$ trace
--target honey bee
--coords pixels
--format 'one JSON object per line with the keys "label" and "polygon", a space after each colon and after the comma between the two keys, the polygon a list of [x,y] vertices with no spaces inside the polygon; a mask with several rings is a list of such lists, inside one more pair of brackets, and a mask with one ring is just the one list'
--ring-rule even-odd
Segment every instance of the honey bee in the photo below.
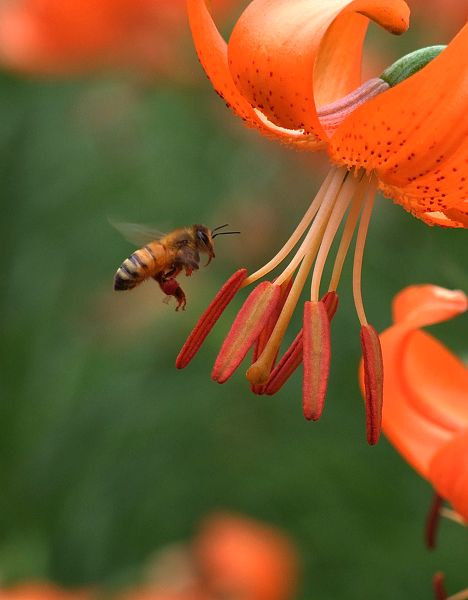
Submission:
{"label": "honey bee", "polygon": [[177,301],[176,312],[180,309],[185,310],[186,304],[186,296],[176,278],[183,270],[188,277],[195,271],[199,269],[200,253],[208,255],[207,266],[215,256],[213,239],[218,235],[241,233],[236,231],[222,231],[228,224],[217,227],[211,230],[206,226],[197,224],[175,230],[167,234],[143,228],[135,224],[112,224],[123,233],[126,238],[138,244],[145,244],[124,260],[115,274],[114,279],[114,290],[119,291],[133,289],[145,280],[152,278],[158,283],[164,294],[168,297],[174,296]]}

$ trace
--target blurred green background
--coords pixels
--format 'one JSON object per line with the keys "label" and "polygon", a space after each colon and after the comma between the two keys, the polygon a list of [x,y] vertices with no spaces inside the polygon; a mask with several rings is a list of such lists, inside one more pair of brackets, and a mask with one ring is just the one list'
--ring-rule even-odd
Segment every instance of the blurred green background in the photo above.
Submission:
{"label": "blurred green background", "polygon": [[[162,79],[151,85],[128,77],[94,76],[71,80],[36,80],[4,72],[0,79],[0,185],[3,201],[1,228],[3,272],[0,407],[0,577],[5,583],[43,577],[65,585],[116,584],[138,581],[147,558],[163,544],[190,538],[199,519],[216,508],[233,509],[281,527],[295,542],[303,561],[300,599],[429,598],[433,572],[444,569],[453,591],[467,585],[466,531],[449,522],[443,523],[439,547],[431,554],[422,546],[423,525],[432,492],[383,438],[375,449],[365,444],[363,407],[355,376],[360,353],[357,321],[352,300],[349,267],[343,279],[340,309],[333,324],[333,360],[331,380],[324,417],[319,423],[306,423],[301,415],[300,373],[275,397],[252,396],[241,370],[222,388],[209,380],[211,365],[242,297],[232,304],[189,369],[178,372],[173,361],[188,332],[222,281],[242,265],[253,271],[273,254],[302,215],[326,171],[326,162],[276,146],[242,127],[215,96],[192,57],[194,78],[189,82]],[[390,324],[390,302],[395,293],[408,284],[430,282],[451,288],[467,288],[465,232],[429,228],[380,197],[372,222],[365,257],[363,287],[368,316],[379,330]],[[155,224],[166,230],[197,221],[212,226],[227,222],[242,230],[242,236],[219,238],[216,261],[182,283],[189,299],[186,313],[177,313],[165,303],[156,284],[149,283],[126,295],[112,292],[114,271],[133,248],[110,227],[108,219]],[[396,56],[441,37],[417,22],[414,33],[397,40],[373,30],[370,38]],[[460,320],[432,328],[457,353],[468,356]]]}

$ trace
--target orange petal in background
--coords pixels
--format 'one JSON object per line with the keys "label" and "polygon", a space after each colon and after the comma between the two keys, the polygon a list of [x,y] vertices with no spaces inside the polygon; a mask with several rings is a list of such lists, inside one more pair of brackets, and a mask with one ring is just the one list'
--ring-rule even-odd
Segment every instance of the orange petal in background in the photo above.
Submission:
{"label": "orange petal in background", "polygon": [[468,426],[468,408],[466,400],[468,393],[468,375],[465,366],[439,342],[427,333],[417,329],[421,326],[441,322],[465,311],[467,307],[467,300],[463,292],[446,290],[437,286],[423,285],[406,288],[394,300],[395,324],[380,335],[385,369],[384,389],[383,424],[384,433],[414,468],[427,478],[430,461],[437,450],[451,439],[455,432]]}
{"label": "orange petal in background", "polygon": [[[287,144],[295,144],[298,140],[301,146],[305,143],[302,132],[287,131],[278,127],[257,113],[235,84],[229,69],[227,44],[219,32],[208,9],[206,0],[187,0],[188,15],[193,38],[199,59],[214,89],[238,117],[242,119],[247,126],[254,127],[264,134],[275,137]],[[309,147],[315,148],[320,144],[320,140],[310,139],[306,141]]]}
{"label": "orange petal in background", "polygon": [[429,469],[429,479],[438,493],[450,501],[456,511],[468,522],[468,429],[455,437],[438,451],[431,462]]}
{"label": "orange petal in background", "polygon": [[295,596],[297,576],[297,558],[294,548],[287,538],[275,529],[250,519],[229,514],[219,514],[207,519],[195,541],[194,552],[203,579],[214,593],[214,597],[230,597],[255,598],[255,600],[286,600]]}
{"label": "orange petal in background", "polygon": [[288,129],[303,130],[322,139],[326,137],[317,116],[316,104],[330,102],[344,96],[360,84],[360,68],[362,44],[370,18],[393,32],[403,33],[408,25],[408,6],[401,0],[382,1],[378,0],[340,0],[332,2],[311,2],[307,0],[253,0],[237,22],[229,42],[229,66],[236,85],[253,106],[262,111],[272,123]]}
{"label": "orange petal in background", "polygon": [[463,226],[463,221],[452,221],[449,210],[456,209],[463,217],[468,209],[466,202],[468,187],[466,183],[466,142],[468,130],[466,115],[468,103],[468,24],[461,31],[443,52],[418,73],[360,107],[345,120],[337,130],[330,143],[330,153],[333,159],[343,164],[376,170],[384,192],[417,216],[425,219],[442,218],[447,226]]}

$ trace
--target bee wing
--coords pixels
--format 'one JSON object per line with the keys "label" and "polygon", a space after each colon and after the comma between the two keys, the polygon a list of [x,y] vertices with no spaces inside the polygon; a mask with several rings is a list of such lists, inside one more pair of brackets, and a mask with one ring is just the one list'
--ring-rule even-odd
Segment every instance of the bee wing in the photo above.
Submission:
{"label": "bee wing", "polygon": [[109,220],[110,224],[126,239],[130,242],[138,246],[142,246],[159,239],[165,236],[166,234],[156,229],[149,226],[133,223],[116,222],[110,219]]}

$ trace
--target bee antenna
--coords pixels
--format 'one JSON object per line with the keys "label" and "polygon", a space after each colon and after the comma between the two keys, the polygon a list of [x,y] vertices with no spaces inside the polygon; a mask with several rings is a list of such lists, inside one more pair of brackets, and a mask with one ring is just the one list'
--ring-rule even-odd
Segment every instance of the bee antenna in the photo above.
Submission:
{"label": "bee antenna", "polygon": [[212,233],[223,228],[227,227],[228,225],[229,224],[225,224],[220,226],[219,226],[213,229],[212,228]]}
{"label": "bee antenna", "polygon": [[235,234],[239,234],[242,232],[238,231],[230,231],[228,232],[219,232],[212,235],[212,238],[214,238],[219,235],[226,235]]}

